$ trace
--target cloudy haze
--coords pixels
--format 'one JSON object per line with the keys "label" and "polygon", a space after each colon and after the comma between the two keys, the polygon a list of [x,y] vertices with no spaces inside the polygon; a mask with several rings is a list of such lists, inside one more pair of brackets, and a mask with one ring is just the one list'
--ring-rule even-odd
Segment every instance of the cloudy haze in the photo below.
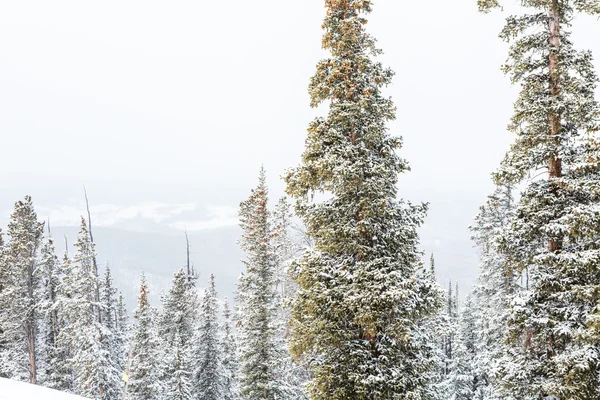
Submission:
{"label": "cloudy haze", "polygon": [[[317,61],[325,55],[320,48],[320,24],[324,14],[323,0],[135,1],[5,1],[0,8],[0,129],[1,133],[0,220],[4,226],[14,200],[31,193],[40,215],[50,218],[52,226],[74,226],[84,210],[83,184],[87,189],[96,226],[142,233],[178,234],[182,231],[209,231],[235,227],[237,206],[255,184],[260,164],[265,164],[273,198],[283,195],[282,173],[300,160],[307,124],[319,111],[308,108],[307,84]],[[492,187],[489,178],[512,139],[505,131],[516,92],[500,71],[507,47],[497,37],[503,22],[503,14],[479,15],[474,0],[442,0],[420,1],[377,0],[368,27],[386,53],[380,59],[398,73],[388,92],[398,105],[398,120],[389,126],[392,133],[404,136],[402,155],[410,161],[413,171],[400,178],[400,194],[409,200],[431,202],[431,210],[422,234],[424,251],[436,253],[442,281],[452,277],[470,286],[476,272],[476,259],[469,240],[468,225]],[[600,57],[599,24],[593,19],[578,20],[575,43]],[[235,247],[237,229],[221,237],[223,248]],[[201,251],[194,253],[195,262],[202,267],[204,258]]]}

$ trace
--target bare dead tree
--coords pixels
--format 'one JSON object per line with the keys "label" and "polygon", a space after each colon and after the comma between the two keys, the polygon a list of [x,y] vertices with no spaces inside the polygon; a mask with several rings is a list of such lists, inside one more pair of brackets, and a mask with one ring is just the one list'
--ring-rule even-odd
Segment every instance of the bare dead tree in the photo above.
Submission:
{"label": "bare dead tree", "polygon": [[[87,193],[85,186],[83,186],[84,193],[88,218],[87,221],[90,240],[93,245],[94,243],[92,228],[92,222],[91,215]],[[98,278],[99,274],[98,273],[97,261],[96,256],[94,251],[92,260],[93,270],[94,275]],[[100,294],[99,285],[96,285],[95,292],[95,299],[97,305],[100,301]],[[101,311],[99,307],[95,307],[97,308],[97,316],[98,322],[102,323]]]}
{"label": "bare dead tree", "polygon": [[185,231],[186,245],[186,263],[188,279],[190,279],[191,275],[190,264],[190,247],[188,234],[186,229]]}

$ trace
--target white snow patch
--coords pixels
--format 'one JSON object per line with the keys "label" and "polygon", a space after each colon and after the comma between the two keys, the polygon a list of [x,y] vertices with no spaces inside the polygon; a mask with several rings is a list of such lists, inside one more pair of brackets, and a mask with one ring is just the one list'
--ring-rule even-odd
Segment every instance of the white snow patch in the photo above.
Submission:
{"label": "white snow patch", "polygon": [[14,380],[0,378],[0,400],[85,400],[85,398],[67,393],[62,392],[40,386]]}

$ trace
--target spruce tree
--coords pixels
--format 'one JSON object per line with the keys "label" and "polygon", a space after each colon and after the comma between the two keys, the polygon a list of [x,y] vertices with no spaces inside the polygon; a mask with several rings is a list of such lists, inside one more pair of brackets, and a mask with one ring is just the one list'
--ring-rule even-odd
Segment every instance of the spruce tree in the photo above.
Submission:
{"label": "spruce tree", "polygon": [[[275,206],[272,216],[273,226],[273,247],[275,255],[276,269],[276,283],[281,303],[278,311],[280,315],[277,319],[278,333],[287,346],[290,334],[290,315],[289,303],[295,296],[298,287],[289,274],[289,267],[299,252],[300,247],[292,233],[292,222],[293,214],[289,203],[286,198],[282,197]],[[307,366],[293,360],[289,352],[283,352],[279,367],[282,389],[286,398],[293,399],[302,399],[307,397],[303,388],[311,376]]]}
{"label": "spruce tree", "polygon": [[490,195],[476,217],[474,223],[470,228],[472,232],[472,239],[480,251],[480,269],[477,283],[473,291],[474,303],[477,325],[476,355],[474,359],[474,366],[478,379],[476,398],[483,400],[507,400],[499,390],[498,378],[498,367],[506,353],[505,338],[507,333],[508,311],[513,297],[527,287],[527,274],[526,270],[521,276],[514,273],[506,273],[504,266],[505,258],[500,251],[500,242],[515,213],[515,201],[513,197],[514,188],[510,185],[501,185]]}
{"label": "spruce tree", "polygon": [[111,400],[117,400],[121,394],[121,380],[123,351],[123,347],[120,341],[118,314],[118,305],[116,297],[117,290],[114,286],[110,268],[107,264],[100,292],[101,314],[101,319],[102,333],[101,344],[103,351],[109,356],[108,361],[110,366],[104,384],[104,390],[105,398]]}
{"label": "spruce tree", "polygon": [[223,400],[236,400],[239,389],[237,383],[238,367],[236,338],[233,325],[233,319],[228,299],[226,297],[223,305],[222,332],[222,341],[221,345],[222,357],[222,364],[224,372],[223,389]]}
{"label": "spruce tree", "polygon": [[211,274],[209,286],[205,291],[200,308],[200,324],[197,331],[197,336],[194,343],[195,351],[194,357],[196,367],[194,373],[194,386],[195,399],[200,400],[222,400],[224,393],[224,388],[225,378],[222,363],[222,348],[220,348],[219,306],[215,283],[214,275]]}
{"label": "spruce tree", "polygon": [[63,391],[71,389],[69,369],[66,367],[68,355],[64,347],[59,344],[58,337],[64,323],[58,301],[60,284],[62,277],[62,265],[55,253],[55,247],[52,239],[48,237],[43,246],[41,252],[40,268],[42,279],[42,284],[39,302],[41,316],[39,321],[40,331],[40,340],[39,351],[40,357],[43,361],[43,368],[40,372],[40,381],[44,386]]}
{"label": "spruce tree", "polygon": [[116,307],[116,317],[115,348],[116,346],[115,354],[117,354],[117,365],[119,366],[119,370],[124,370],[126,366],[129,336],[129,328],[128,315],[124,300],[123,294],[120,291]]}
{"label": "spruce tree", "polygon": [[476,355],[477,330],[475,307],[470,295],[469,296],[462,311],[457,313],[457,326],[448,378],[447,382],[445,399],[452,400],[473,400],[477,398],[476,395],[478,382],[478,378],[472,362]]}
{"label": "spruce tree", "polygon": [[[296,283],[291,279],[288,269],[290,264],[298,253],[300,247],[295,241],[291,231],[293,214],[291,208],[291,206],[286,198],[282,197],[276,205],[272,216],[273,222],[273,244],[276,260],[276,278],[278,290],[281,298],[285,301],[294,297],[297,287]],[[283,312],[286,321],[289,317],[289,312],[284,309]]]}
{"label": "spruce tree", "polygon": [[174,275],[172,286],[163,298],[163,309],[158,319],[159,355],[162,364],[161,373],[161,383],[163,387],[163,397],[167,400],[192,400],[192,381],[193,377],[192,352],[194,329],[197,319],[197,296],[194,286],[189,281],[189,275],[181,268]]}
{"label": "spruce tree", "polygon": [[[445,388],[446,380],[445,356],[443,352],[442,340],[448,332],[449,328],[448,324],[449,320],[444,312],[437,312],[422,320],[418,323],[414,337],[420,350],[423,354],[425,359],[432,361],[433,368],[426,372],[425,379],[428,383],[423,391],[423,398],[427,399],[446,400],[446,392]],[[444,296],[439,285],[436,280],[435,269],[435,260],[433,254],[430,255],[429,268],[420,271],[426,284],[423,291],[425,295],[434,295],[440,303]]]}
{"label": "spruce tree", "polygon": [[54,308],[58,310],[59,324],[59,329],[56,338],[56,344],[57,350],[52,362],[53,367],[52,371],[52,375],[48,377],[47,386],[58,390],[72,393],[76,392],[75,385],[75,376],[72,358],[75,350],[72,344],[72,333],[69,324],[76,312],[73,307],[73,303],[77,297],[73,286],[74,280],[75,267],[66,250],[60,263],[60,269],[62,277],[57,286],[56,300]]}
{"label": "spruce tree", "polygon": [[39,309],[39,296],[41,281],[39,266],[44,224],[39,222],[33,206],[31,197],[26,196],[24,200],[15,203],[14,211],[11,216],[7,232],[9,240],[4,249],[0,274],[2,278],[2,289],[0,293],[0,342],[6,343],[0,360],[2,364],[2,374],[15,379],[26,380],[33,384],[37,383],[37,361],[38,351],[36,347],[39,343],[38,331]]}
{"label": "spruce tree", "polygon": [[[390,136],[385,124],[395,118],[394,103],[381,92],[392,81],[393,72],[374,59],[382,52],[376,47],[375,39],[367,33],[365,15],[372,10],[371,0],[326,0],[323,46],[332,56],[319,62],[310,84],[311,106],[329,103],[328,117],[315,119],[310,125],[301,165],[287,174],[287,193],[297,200],[297,213],[304,221],[308,235],[315,241],[315,248],[305,253],[294,269],[294,277],[300,287],[293,309],[292,351],[296,356],[315,357],[313,367],[315,378],[311,386],[312,399],[370,399],[419,398],[425,396],[427,372],[433,365],[414,339],[415,329],[420,320],[435,312],[437,300],[435,295],[421,296],[425,282],[417,270],[421,268],[417,229],[421,224],[427,208],[423,205],[413,205],[397,199],[398,174],[409,169],[407,164],[396,152],[401,146],[401,139]],[[314,194],[327,193],[326,201],[314,201]]]}
{"label": "spruce tree", "polygon": [[[518,205],[516,215],[502,241],[501,249],[506,258],[506,268],[509,273],[518,273],[529,268],[532,291],[515,300],[508,319],[510,350],[500,372],[506,393],[521,399],[551,397],[562,399],[600,399],[598,376],[600,372],[600,312],[598,288],[600,281],[600,246],[597,239],[600,234],[600,215],[597,211],[600,198],[598,122],[600,113],[595,97],[597,77],[594,71],[590,52],[576,50],[571,39],[571,25],[577,13],[600,15],[600,3],[596,0],[522,0],[522,14],[509,17],[500,37],[511,43],[508,60],[503,69],[521,88],[509,130],[516,135],[516,140],[495,175],[497,183],[522,184],[526,186]],[[499,0],[479,0],[480,9],[486,12],[501,5]]]}
{"label": "spruce tree", "polygon": [[250,198],[240,204],[240,225],[243,231],[240,245],[248,256],[244,262],[246,268],[239,281],[238,288],[238,297],[240,321],[239,326],[240,377],[240,398],[246,400],[272,400],[282,398],[281,383],[278,374],[278,363],[284,352],[283,340],[279,334],[278,321],[280,302],[276,287],[276,260],[273,247],[273,231],[269,220],[268,201],[268,192],[265,180],[265,171],[261,169],[258,187],[251,192]]}
{"label": "spruce tree", "polygon": [[135,313],[135,323],[131,345],[131,361],[126,392],[126,398],[130,400],[155,400],[159,399],[160,391],[158,376],[157,341],[154,330],[153,312],[150,306],[148,298],[149,292],[147,282],[144,274],[142,274],[140,286],[140,293],[138,299],[138,307]]}
{"label": "spruce tree", "polygon": [[61,283],[59,304],[66,320],[66,324],[59,334],[59,341],[69,347],[70,356],[69,360],[74,374],[74,390],[77,394],[94,399],[109,400],[113,398],[109,386],[111,380],[115,373],[114,367],[110,361],[110,351],[102,344],[104,328],[99,322],[97,310],[101,309],[101,305],[96,302],[96,292],[100,283],[93,267],[93,260],[95,256],[94,245],[91,241],[86,222],[82,217],[81,226],[75,246],[76,250],[72,263],[63,266],[65,276]]}

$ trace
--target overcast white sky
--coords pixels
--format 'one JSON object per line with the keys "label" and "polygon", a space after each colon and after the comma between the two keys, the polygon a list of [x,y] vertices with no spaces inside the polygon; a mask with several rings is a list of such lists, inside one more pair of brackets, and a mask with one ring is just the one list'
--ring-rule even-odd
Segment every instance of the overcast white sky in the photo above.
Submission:
{"label": "overcast white sky", "polygon": [[[320,47],[323,0],[239,0],[217,1],[195,0],[17,1],[4,1],[0,7],[0,209],[3,222],[14,201],[29,192],[40,209],[65,223],[82,208],[81,187],[85,183],[104,226],[133,215],[161,222],[169,218],[171,227],[206,228],[235,222],[235,207],[253,185],[262,162],[267,169],[273,197],[284,193],[279,175],[299,161],[307,125],[317,112],[308,107],[307,83],[319,58],[324,55]],[[412,200],[431,202],[431,213],[427,223],[428,247],[449,263],[471,252],[466,228],[492,187],[489,178],[512,139],[505,131],[516,92],[499,68],[506,55],[506,46],[497,38],[504,16],[499,11],[487,16],[478,14],[475,0],[440,0],[418,1],[378,0],[368,26],[386,54],[380,59],[398,73],[388,92],[398,105],[398,120],[390,126],[392,133],[402,135],[406,143],[401,155],[409,160],[414,170],[400,179],[401,195]],[[577,21],[574,38],[579,48],[590,48],[600,58],[600,23],[588,17]],[[193,209],[200,220],[173,221],[172,217]],[[473,271],[475,266],[454,265],[455,269]],[[459,245],[442,246],[446,240],[458,240]]]}

